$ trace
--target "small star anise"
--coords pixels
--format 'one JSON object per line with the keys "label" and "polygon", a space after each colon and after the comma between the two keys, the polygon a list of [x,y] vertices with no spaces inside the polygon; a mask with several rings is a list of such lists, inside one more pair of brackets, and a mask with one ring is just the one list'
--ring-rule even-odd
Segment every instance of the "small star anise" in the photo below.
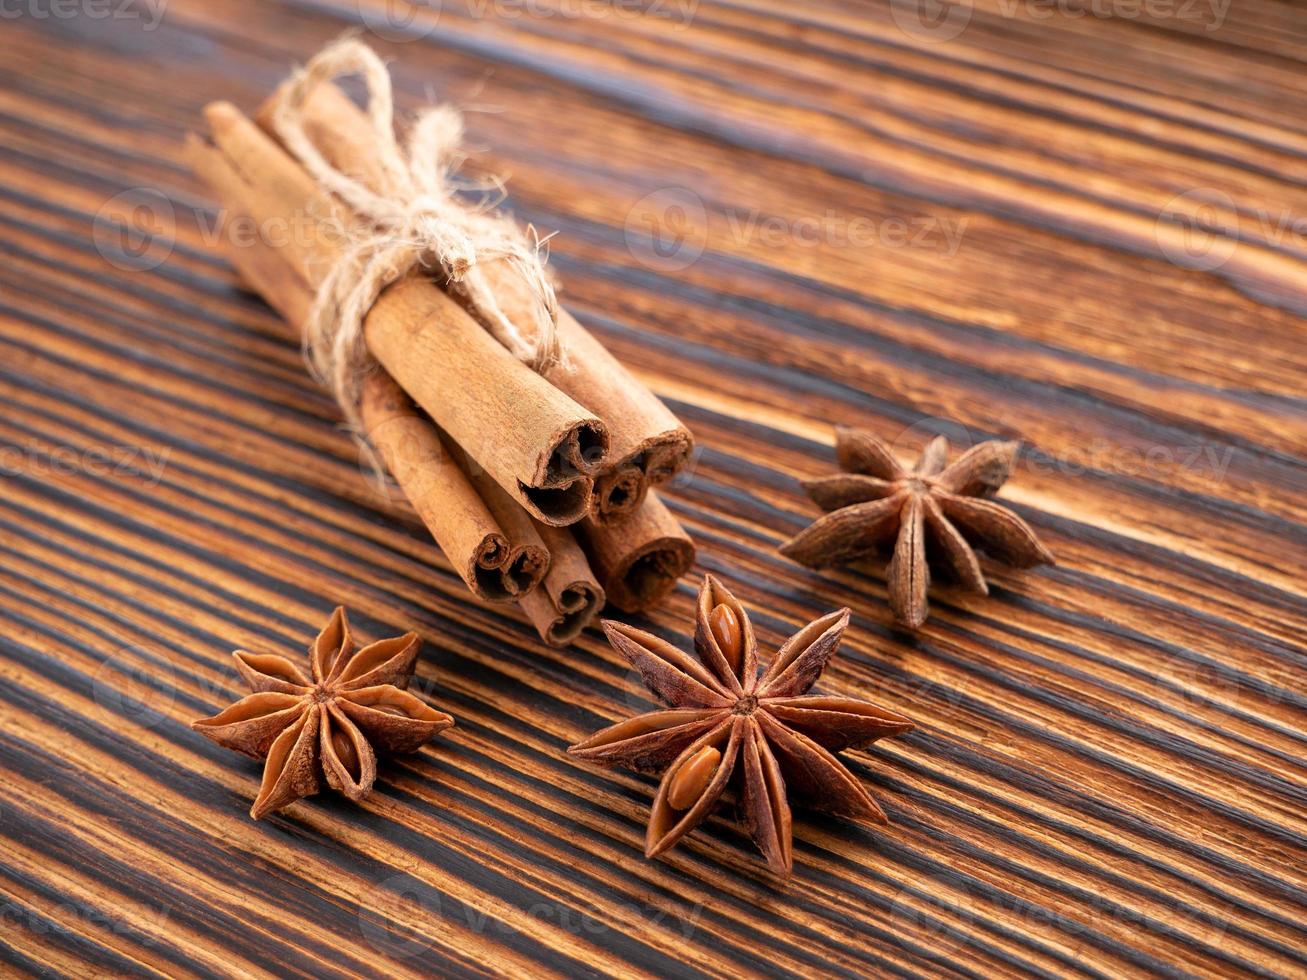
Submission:
{"label": "small star anise", "polygon": [[938,568],[968,590],[985,595],[989,592],[971,541],[1004,563],[1020,568],[1055,562],[1051,553],[1039,542],[1032,529],[1013,512],[987,499],[1008,479],[1018,450],[1017,442],[990,441],[976,445],[946,467],[949,443],[942,435],[932,440],[911,472],[901,467],[886,444],[869,432],[842,427],[836,431],[836,455],[843,473],[802,483],[812,499],[828,513],[780,548],[783,554],[805,565],[820,567],[858,560],[893,545],[887,575],[890,606],[897,620],[911,628],[918,628],[928,616],[927,594],[931,578],[926,546]]}
{"label": "small star anise", "polygon": [[213,717],[194,722],[191,727],[224,746],[266,762],[261,787],[249,814],[255,819],[319,791],[321,774],[331,787],[357,802],[370,792],[376,775],[376,752],[401,753],[414,751],[430,737],[455,723],[449,715],[433,709],[406,690],[413,674],[420,641],[416,633],[379,641],[355,650],[344,608],[339,606],[309,649],[312,680],[284,656],[237,651],[233,654],[239,671],[253,693]]}
{"label": "small star anise", "polygon": [[764,673],[758,673],[756,640],[744,607],[710,574],[699,591],[694,658],[643,630],[610,621],[602,623],[611,645],[640,672],[647,687],[671,709],[651,712],[614,725],[569,748],[570,754],[605,765],[620,765],[643,772],[665,771],[652,808],[646,843],[647,858],[663,853],[708,816],[729,784],[734,785],[748,831],[774,871],[788,874],[792,867],[790,790],[824,811],[888,824],[883,811],[833,753],[912,730],[913,722],[899,714],[856,699],[806,694],[822,674],[849,620],[848,608],[831,613],[804,627],[784,644]]}

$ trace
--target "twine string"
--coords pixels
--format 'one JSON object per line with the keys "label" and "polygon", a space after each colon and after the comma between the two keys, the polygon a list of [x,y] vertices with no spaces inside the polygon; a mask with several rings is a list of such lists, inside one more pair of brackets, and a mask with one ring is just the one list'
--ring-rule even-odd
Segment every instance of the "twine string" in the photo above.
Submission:
{"label": "twine string", "polygon": [[[321,187],[345,204],[367,229],[352,235],[336,262],[328,269],[317,290],[304,329],[303,348],[312,375],[332,390],[356,436],[362,433],[359,404],[362,381],[371,364],[363,340],[363,320],[382,290],[417,267],[439,270],[451,287],[464,293],[484,327],[514,356],[542,374],[561,361],[556,329],[558,307],[533,230],[525,233],[507,216],[460,201],[450,180],[459,160],[463,134],[461,114],[449,106],[432,106],[419,113],[402,148],[395,130],[392,84],[386,66],[371,48],[354,38],[345,38],[332,43],[291,76],[277,94],[271,115],[273,128],[288,151]],[[377,164],[374,187],[340,170],[327,160],[306,131],[305,104],[318,86],[352,74],[362,77],[367,93],[366,111],[374,140]],[[485,263],[502,262],[523,282],[532,301],[529,336],[502,311],[486,276]]]}

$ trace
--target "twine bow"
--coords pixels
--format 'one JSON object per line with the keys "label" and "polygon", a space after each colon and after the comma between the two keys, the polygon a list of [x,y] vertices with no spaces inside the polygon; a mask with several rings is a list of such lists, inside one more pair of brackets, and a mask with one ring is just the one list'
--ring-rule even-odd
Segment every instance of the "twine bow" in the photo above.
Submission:
{"label": "twine bow", "polygon": [[[392,87],[386,66],[371,48],[356,39],[344,38],[322,50],[280,88],[272,112],[272,125],[283,144],[319,185],[343,202],[368,226],[368,231],[354,235],[318,287],[304,330],[304,354],[313,374],[333,391],[355,433],[362,433],[358,405],[363,375],[371,362],[362,339],[364,318],[384,288],[418,266],[439,269],[454,287],[463,291],[486,329],[513,355],[540,373],[561,360],[556,330],[558,307],[533,232],[525,235],[509,217],[456,200],[449,180],[458,163],[463,130],[460,113],[446,105],[424,109],[411,127],[403,150],[395,133]],[[306,133],[303,107],[317,86],[355,73],[363,78],[368,96],[366,110],[375,138],[377,186],[370,186],[331,165]],[[533,329],[529,338],[502,311],[479,266],[490,261],[504,261],[521,278],[532,296]]]}

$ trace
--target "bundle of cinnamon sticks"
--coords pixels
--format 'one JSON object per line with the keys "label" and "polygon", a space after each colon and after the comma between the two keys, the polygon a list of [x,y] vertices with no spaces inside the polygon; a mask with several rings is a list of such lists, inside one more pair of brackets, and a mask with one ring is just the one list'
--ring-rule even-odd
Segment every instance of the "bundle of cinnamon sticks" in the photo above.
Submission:
{"label": "bundle of cinnamon sticks", "polygon": [[[416,269],[385,288],[363,318],[362,338],[371,361],[362,379],[358,409],[363,435],[474,596],[493,602],[518,602],[546,643],[570,644],[608,600],[628,612],[647,608],[667,594],[694,559],[693,543],[652,489],[680,472],[690,459],[693,438],[667,408],[566,311],[557,311],[556,330],[562,357],[538,374],[491,336],[475,307],[438,274]],[[191,133],[187,146],[189,161],[222,203],[223,248],[244,279],[299,333],[309,316],[317,290],[361,222],[343,201],[326,190],[278,140],[270,101],[252,120],[226,101],[207,106],[208,139]],[[301,108],[304,130],[331,166],[367,184],[382,167],[367,114],[330,81],[316,86]],[[509,265],[492,261],[478,267],[505,318],[528,321],[530,297]]]}

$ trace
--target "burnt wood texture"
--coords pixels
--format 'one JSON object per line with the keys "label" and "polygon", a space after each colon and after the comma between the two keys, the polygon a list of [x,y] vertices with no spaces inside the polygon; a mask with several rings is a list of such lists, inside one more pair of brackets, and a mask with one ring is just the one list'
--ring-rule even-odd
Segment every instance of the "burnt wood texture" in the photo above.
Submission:
{"label": "burnt wood texture", "polygon": [[[26,0],[0,19],[0,691],[0,956],[10,973],[85,976],[704,976],[749,974],[914,977],[1302,976],[1307,972],[1306,471],[1307,14],[1293,2],[1056,3],[986,0],[950,5],[789,0],[450,0],[415,9],[382,0],[117,0],[69,4]],[[765,658],[798,626],[845,604],[853,619],[821,689],[882,703],[915,719],[917,730],[844,758],[891,818],[889,828],[862,827],[795,808],[793,879],[777,879],[725,811],[655,862],[641,857],[654,780],[568,758],[566,746],[650,705],[641,683],[593,630],[568,650],[547,649],[519,613],[477,605],[405,505],[382,497],[276,319],[213,249],[213,203],[182,162],[182,139],[215,97],[252,111],[290,68],[351,26],[391,61],[402,111],[435,96],[464,106],[476,167],[508,176],[513,212],[547,233],[567,306],[692,427],[701,451],[664,498],[700,545],[698,569],[719,575],[751,611]],[[814,573],[775,550],[819,514],[797,481],[833,471],[833,424],[870,428],[910,462],[937,431],[961,448],[987,438],[1022,439],[1022,458],[1001,494],[1058,557],[1057,566],[1018,572],[988,560],[989,598],[936,586],[927,623],[915,636],[893,626],[878,565]],[[417,630],[425,642],[414,686],[458,723],[418,754],[383,763],[375,793],[359,807],[327,792],[255,824],[247,815],[261,769],[188,728],[244,693],[229,654],[238,646],[297,659],[337,603],[366,639]],[[688,645],[697,578],[637,624]]]}

